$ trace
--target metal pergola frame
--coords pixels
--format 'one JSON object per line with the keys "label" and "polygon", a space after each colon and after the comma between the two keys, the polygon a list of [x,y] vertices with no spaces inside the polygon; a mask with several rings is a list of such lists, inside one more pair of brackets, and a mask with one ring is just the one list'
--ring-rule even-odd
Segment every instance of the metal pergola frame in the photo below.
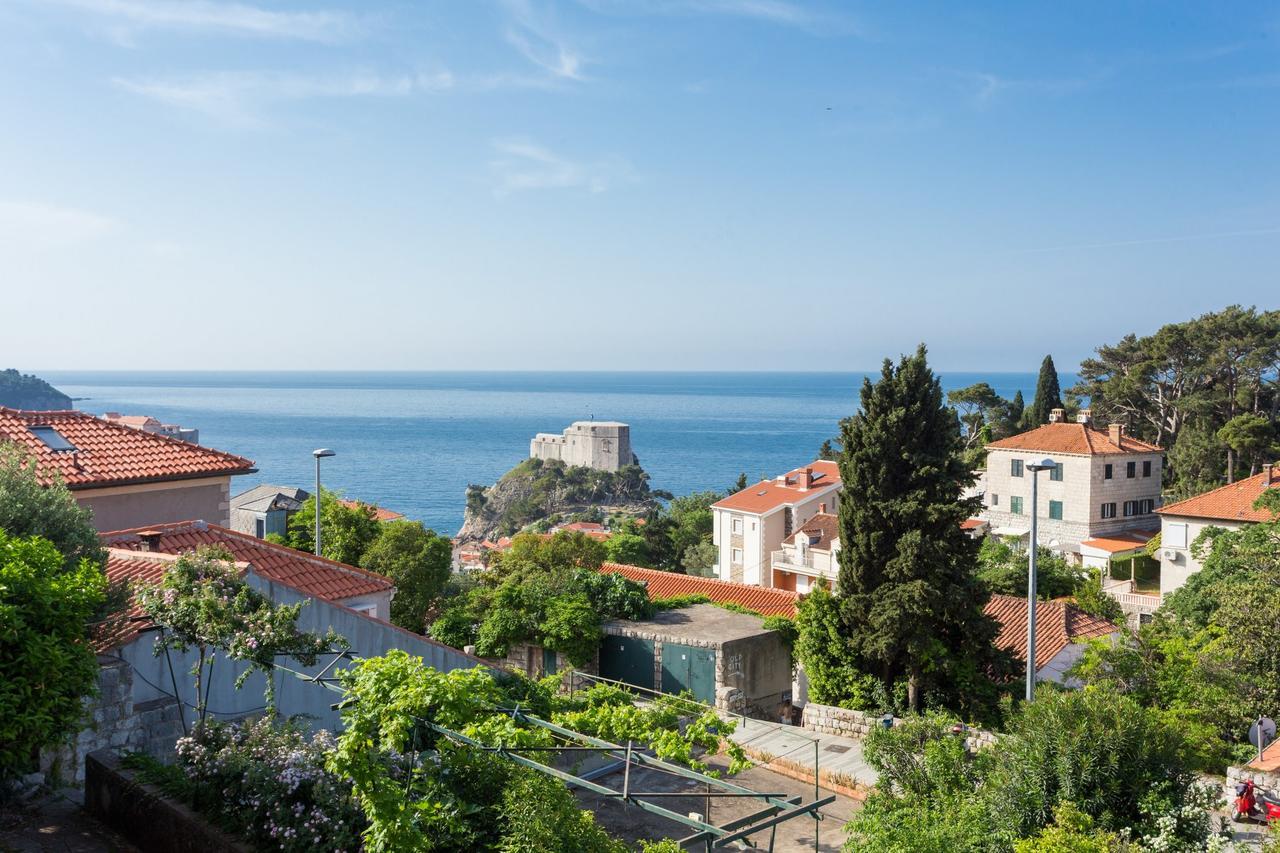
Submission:
{"label": "metal pergola frame", "polygon": [[[577,732],[528,713],[517,708],[492,708],[491,712],[504,714],[534,727],[546,730],[566,741],[564,745],[545,747],[507,747],[486,745],[464,734],[421,718],[414,718],[417,722],[444,737],[474,749],[495,753],[520,765],[560,780],[570,787],[580,787],[610,799],[616,799],[690,828],[693,832],[677,841],[682,848],[711,850],[725,847],[767,830],[770,837],[767,849],[773,852],[777,826],[794,818],[807,816],[815,821],[815,851],[818,843],[817,822],[823,819],[819,809],[837,800],[834,794],[819,798],[815,783],[815,800],[802,805],[800,795],[789,796],[783,793],[760,792],[650,756],[636,747],[634,743],[620,744]],[[753,813],[720,825],[673,811],[648,799],[669,797],[726,798],[753,798],[762,801],[763,807]],[[615,763],[584,774],[576,774],[538,762],[521,752],[586,752],[615,758]],[[638,791],[631,783],[632,766],[642,769],[651,769],[682,777],[707,786],[706,792]],[[349,652],[336,650],[334,659],[313,676],[278,664],[277,669],[326,688],[345,697],[347,692],[329,672],[341,659],[355,659]],[[610,787],[595,781],[595,777],[618,771],[623,770],[622,788]]]}

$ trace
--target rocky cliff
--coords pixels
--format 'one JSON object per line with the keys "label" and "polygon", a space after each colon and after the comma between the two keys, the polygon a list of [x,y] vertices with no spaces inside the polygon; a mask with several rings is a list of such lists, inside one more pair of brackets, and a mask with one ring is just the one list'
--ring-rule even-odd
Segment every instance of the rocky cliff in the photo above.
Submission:
{"label": "rocky cliff", "polygon": [[66,410],[72,408],[72,399],[41,379],[33,375],[25,375],[12,368],[0,372],[0,406],[18,409],[37,410]]}
{"label": "rocky cliff", "polygon": [[466,513],[458,537],[465,542],[509,536],[539,521],[557,516],[565,517],[598,510],[605,516],[618,512],[636,515],[643,514],[658,505],[648,486],[648,476],[638,464],[627,466],[616,472],[609,472],[565,464],[554,460],[527,459],[489,487],[474,485],[468,487]]}

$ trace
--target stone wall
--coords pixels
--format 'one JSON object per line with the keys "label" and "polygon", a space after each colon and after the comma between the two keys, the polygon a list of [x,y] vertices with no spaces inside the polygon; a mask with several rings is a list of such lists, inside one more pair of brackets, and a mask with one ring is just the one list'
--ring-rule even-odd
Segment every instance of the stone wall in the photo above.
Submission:
{"label": "stone wall", "polygon": [[[866,737],[871,729],[883,725],[883,716],[810,702],[803,709],[802,726],[811,730],[860,740]],[[999,737],[995,733],[966,726],[966,742],[971,750],[993,745]],[[895,717],[892,722],[896,727],[904,721]]]}
{"label": "stone wall", "polygon": [[1224,790],[1225,798],[1230,805],[1236,797],[1235,786],[1251,778],[1257,789],[1261,789],[1274,796],[1280,794],[1280,771],[1265,771],[1246,766],[1232,766],[1228,768]]}
{"label": "stone wall", "polygon": [[183,734],[178,705],[172,698],[162,698],[135,704],[133,697],[133,671],[125,661],[104,656],[99,658],[98,694],[85,699],[86,726],[68,746],[55,750],[48,750],[41,754],[41,771],[52,780],[79,785],[85,781],[85,759],[89,753],[102,749],[144,752],[163,760],[171,759],[178,739]]}

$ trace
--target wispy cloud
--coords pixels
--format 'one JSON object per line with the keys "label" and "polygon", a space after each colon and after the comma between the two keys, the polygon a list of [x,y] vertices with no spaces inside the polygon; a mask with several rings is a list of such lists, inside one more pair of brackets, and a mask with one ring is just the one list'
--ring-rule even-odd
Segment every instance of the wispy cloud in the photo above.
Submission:
{"label": "wispy cloud", "polygon": [[271,103],[315,98],[402,97],[417,93],[443,92],[456,86],[455,77],[448,71],[428,73],[389,75],[366,71],[355,71],[336,75],[316,76],[288,73],[260,72],[224,72],[181,78],[116,78],[112,81],[122,89],[173,106],[196,111],[235,124],[261,124],[261,108]]}
{"label": "wispy cloud", "polygon": [[988,72],[963,71],[953,73],[977,104],[984,106],[994,102],[1006,94],[1036,94],[1048,96],[1062,96],[1077,93],[1101,81],[1108,75],[1104,73],[1078,77],[1033,79],[1008,77]]}
{"label": "wispy cloud", "polygon": [[113,218],[82,209],[43,203],[0,201],[0,245],[6,243],[31,248],[59,248],[82,243],[106,235],[119,227],[120,223]]}
{"label": "wispy cloud", "polygon": [[832,32],[846,33],[857,30],[850,19],[805,7],[786,0],[579,0],[580,4],[593,11],[604,14],[653,15],[717,15],[750,19],[773,24],[808,29],[830,27]]}
{"label": "wispy cloud", "polygon": [[603,192],[619,183],[634,180],[634,171],[629,163],[618,157],[590,163],[579,163],[556,154],[542,146],[523,138],[494,140],[495,158],[490,165],[494,180],[494,191],[500,195],[523,191],[547,189],[583,189],[593,193]]}
{"label": "wispy cloud", "polygon": [[505,0],[504,7],[508,13],[509,21],[505,34],[506,40],[519,51],[523,57],[555,78],[577,81],[584,80],[583,71],[584,57],[574,49],[548,15],[534,6],[530,0]]}
{"label": "wispy cloud", "polygon": [[336,42],[349,37],[360,29],[359,21],[349,14],[330,11],[277,11],[237,2],[213,2],[209,0],[44,0],[45,3],[92,14],[125,29],[168,29],[223,33],[233,35],[326,42]]}

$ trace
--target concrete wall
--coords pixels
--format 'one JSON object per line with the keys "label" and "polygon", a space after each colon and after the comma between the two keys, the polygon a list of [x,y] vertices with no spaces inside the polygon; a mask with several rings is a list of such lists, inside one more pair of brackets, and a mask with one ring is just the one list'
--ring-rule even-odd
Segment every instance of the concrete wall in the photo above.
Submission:
{"label": "concrete wall", "polygon": [[230,523],[230,476],[72,491],[77,502],[93,510],[93,524],[98,531],[103,532],[141,527],[149,525],[198,519],[225,526]]}
{"label": "concrete wall", "polygon": [[561,460],[569,465],[593,468],[606,471],[616,471],[635,461],[630,442],[629,425],[613,422],[574,422],[560,435],[539,433],[531,440],[530,458]]}
{"label": "concrete wall", "polygon": [[[248,582],[278,604],[292,604],[305,599],[311,603],[303,607],[297,623],[301,629],[323,633],[331,627],[350,642],[353,656],[374,658],[396,648],[424,658],[426,665],[444,671],[483,665],[483,661],[344,607],[307,596],[294,588],[267,580],[249,571]],[[213,684],[208,704],[213,717],[233,719],[259,713],[264,709],[264,679],[256,673],[237,691],[233,681],[246,667],[220,656],[214,665]],[[329,707],[340,698],[337,694],[287,673],[275,673],[277,710],[284,717],[302,715],[321,728],[340,729],[340,715]],[[134,669],[133,700],[137,704],[174,695],[167,657],[153,655],[155,632],[149,632],[115,652]],[[194,650],[186,654],[170,652],[180,698],[194,707],[193,683],[189,671],[197,656]],[[327,664],[331,656],[306,672],[313,674]],[[282,664],[293,669],[304,669],[287,658]]]}
{"label": "concrete wall", "polygon": [[[1161,595],[1165,596],[1184,585],[1189,577],[1204,568],[1192,552],[1192,546],[1201,533],[1211,526],[1234,530],[1244,527],[1245,523],[1174,516],[1161,516],[1161,563],[1160,567]],[[1165,549],[1174,551],[1172,558],[1164,556]],[[1185,535],[1181,535],[1182,525],[1185,525]]]}
{"label": "concrete wall", "polygon": [[[1038,476],[1038,534],[1041,545],[1074,542],[1119,531],[1157,527],[1159,517],[1152,514],[1124,517],[1124,504],[1128,501],[1151,499],[1157,508],[1160,504],[1162,475],[1161,454],[1072,455],[1066,454],[1048,454],[1064,468],[1062,481],[1052,481],[1047,470]],[[991,449],[987,462],[987,488],[982,516],[994,527],[1030,527],[1032,472],[1024,468],[1026,464],[1042,460],[1047,454],[1003,449]],[[1062,501],[1063,520],[1049,519],[1049,500]],[[1015,496],[1023,498],[1023,514],[1010,513],[1010,498]],[[1103,503],[1116,503],[1116,518],[1102,519]],[[1023,477],[1011,476],[1011,462],[1016,459],[1024,461]],[[1136,477],[1127,478],[1126,467],[1129,461],[1136,462]],[[1142,464],[1151,461],[1151,477],[1142,477]],[[1105,479],[1106,464],[1113,465],[1113,479]],[[993,505],[993,495],[999,498],[998,504]]]}
{"label": "concrete wall", "polygon": [[138,703],[134,702],[134,673],[126,661],[103,655],[99,660],[98,695],[87,697],[84,702],[87,725],[69,744],[59,749],[45,751],[41,756],[41,769],[48,777],[78,785],[84,782],[86,755],[100,749],[122,750],[144,752],[162,759],[171,757],[178,738],[182,735],[181,721],[176,702],[166,697]]}

